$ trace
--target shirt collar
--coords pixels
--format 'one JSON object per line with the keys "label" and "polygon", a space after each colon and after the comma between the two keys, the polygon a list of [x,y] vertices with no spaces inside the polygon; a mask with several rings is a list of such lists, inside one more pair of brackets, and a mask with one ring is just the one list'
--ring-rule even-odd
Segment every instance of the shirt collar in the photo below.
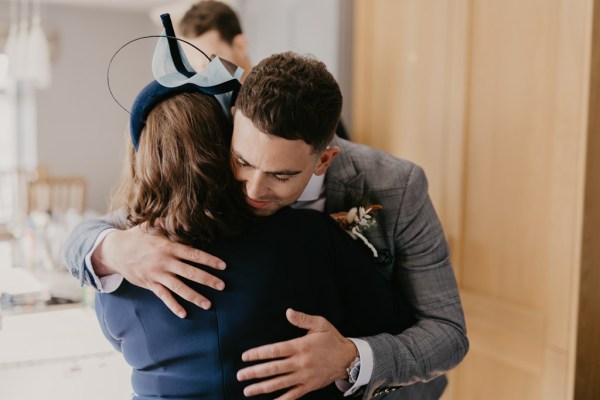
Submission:
{"label": "shirt collar", "polygon": [[310,180],[305,189],[297,200],[298,202],[305,201],[313,201],[319,199],[324,184],[325,174],[320,175],[318,176],[313,174]]}

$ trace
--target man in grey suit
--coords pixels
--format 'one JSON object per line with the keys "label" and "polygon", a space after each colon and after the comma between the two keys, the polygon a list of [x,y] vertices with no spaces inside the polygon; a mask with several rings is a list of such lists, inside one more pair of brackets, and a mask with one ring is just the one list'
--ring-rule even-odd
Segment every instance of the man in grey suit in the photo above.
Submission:
{"label": "man in grey suit", "polygon": [[[235,112],[232,154],[237,179],[241,182],[247,202],[258,217],[269,215],[286,206],[304,206],[328,212],[346,211],[359,203],[344,203],[349,199],[367,199],[369,203],[382,205],[375,227],[365,232],[367,239],[378,251],[378,267],[404,295],[413,309],[416,323],[397,336],[385,333],[363,338],[345,338],[324,318],[296,312],[287,314],[289,322],[306,330],[306,336],[249,350],[242,355],[244,361],[264,361],[237,372],[240,381],[257,380],[245,389],[246,397],[286,389],[283,399],[297,399],[308,392],[335,382],[342,391],[365,398],[414,399],[438,399],[447,383],[444,373],[457,365],[469,350],[463,312],[444,234],[428,195],[425,175],[419,166],[372,149],[336,138],[332,140],[341,109],[341,95],[338,85],[320,61],[290,53],[270,56],[252,70],[239,94]],[[128,230],[113,230],[109,219],[84,222],[71,234],[66,253],[67,263],[75,276],[101,290],[113,290],[122,278],[153,291],[177,315],[185,317],[185,309],[176,301],[174,294],[203,308],[209,308],[211,303],[183,283],[180,276],[223,291],[225,283],[181,260],[203,263],[217,269],[225,268],[222,261],[197,249],[192,249],[136,227]],[[297,131],[323,131],[323,126],[330,127],[328,137],[315,137],[311,143],[297,139]],[[313,119],[315,107],[327,107],[329,121]]]}

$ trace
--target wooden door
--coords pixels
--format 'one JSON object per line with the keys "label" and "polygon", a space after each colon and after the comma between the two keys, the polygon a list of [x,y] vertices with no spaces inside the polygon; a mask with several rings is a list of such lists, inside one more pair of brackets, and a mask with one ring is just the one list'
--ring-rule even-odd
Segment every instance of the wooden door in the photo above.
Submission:
{"label": "wooden door", "polygon": [[[584,275],[598,279],[598,257],[591,245],[600,227],[583,221],[598,221],[597,188],[600,178],[585,154],[589,143],[597,144],[598,129],[592,123],[594,102],[590,95],[598,84],[590,70],[592,35],[593,0],[452,0],[356,0],[355,16],[354,130],[358,140],[423,165],[430,179],[431,195],[449,237],[467,319],[471,350],[464,362],[451,375],[451,384],[445,399],[570,399],[586,385],[582,393],[598,393],[598,373],[595,369],[598,323],[587,321],[599,312],[600,298],[588,279],[579,280]],[[586,286],[590,288],[582,302],[580,296]],[[575,379],[576,372],[585,373],[585,379]]]}

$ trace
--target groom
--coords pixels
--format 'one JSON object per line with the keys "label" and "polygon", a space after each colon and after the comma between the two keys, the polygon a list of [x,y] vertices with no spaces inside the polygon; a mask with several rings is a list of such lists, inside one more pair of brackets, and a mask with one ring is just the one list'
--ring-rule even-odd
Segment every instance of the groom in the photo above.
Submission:
{"label": "groom", "polygon": [[[365,233],[369,240],[379,251],[378,268],[403,294],[411,305],[417,322],[403,333],[394,336],[386,333],[358,339],[343,338],[332,324],[320,317],[297,313],[288,313],[289,322],[307,330],[305,337],[248,350],[242,355],[245,361],[265,361],[237,372],[240,381],[257,380],[245,389],[246,397],[286,389],[285,399],[296,399],[311,391],[334,382],[347,394],[362,394],[362,398],[417,399],[435,399],[440,397],[447,383],[443,374],[461,361],[468,349],[463,313],[444,234],[428,195],[426,178],[421,168],[409,162],[334,137],[334,129],[339,119],[342,99],[337,83],[321,62],[291,53],[282,53],[265,59],[251,71],[238,96],[234,121],[232,153],[237,179],[242,182],[247,202],[258,216],[269,215],[286,206],[315,208],[328,213],[347,211],[363,197],[371,204],[381,204],[376,227]],[[122,278],[153,291],[174,312],[184,318],[185,311],[173,294],[204,308],[210,308],[210,302],[181,282],[182,277],[222,290],[226,283],[182,261],[198,262],[220,269],[225,267],[221,261],[210,255],[136,228],[113,230],[110,219],[84,222],[71,234],[66,253],[66,260],[74,275],[104,291],[114,290]],[[344,204],[353,195],[356,203]]]}

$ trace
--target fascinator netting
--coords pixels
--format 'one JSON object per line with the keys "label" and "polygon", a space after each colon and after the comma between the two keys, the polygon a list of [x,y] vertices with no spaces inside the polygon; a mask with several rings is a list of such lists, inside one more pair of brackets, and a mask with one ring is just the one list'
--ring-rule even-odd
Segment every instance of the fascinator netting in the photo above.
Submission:
{"label": "fascinator netting", "polygon": [[[164,29],[162,35],[147,36],[135,39],[122,46],[113,56],[111,63],[119,51],[134,41],[151,38],[158,38],[152,59],[152,73],[155,80],[142,89],[134,101],[130,111],[123,107],[115,97],[110,89],[109,69],[107,77],[111,94],[117,103],[123,108],[130,113],[130,131],[133,144],[137,150],[141,133],[148,115],[154,106],[169,97],[186,92],[198,92],[209,95],[214,96],[227,116],[231,118],[230,111],[241,85],[240,80],[244,70],[235,65],[218,57],[210,58],[200,49],[188,42],[176,37],[169,14],[162,14],[161,18]],[[210,63],[200,71],[195,71],[182,49],[180,42],[186,43],[206,56]]]}

